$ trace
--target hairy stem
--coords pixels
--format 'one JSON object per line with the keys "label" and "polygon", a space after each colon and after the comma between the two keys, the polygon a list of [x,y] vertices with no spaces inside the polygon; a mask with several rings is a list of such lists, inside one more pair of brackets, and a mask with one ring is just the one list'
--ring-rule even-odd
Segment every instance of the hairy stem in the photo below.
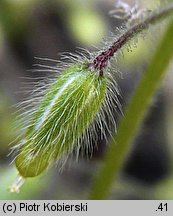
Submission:
{"label": "hairy stem", "polygon": [[98,55],[90,65],[90,67],[92,67],[100,71],[100,74],[104,74],[101,72],[106,68],[109,61],[111,57],[113,57],[116,52],[120,49],[132,38],[137,34],[148,28],[150,25],[156,22],[157,22],[165,17],[169,16],[173,11],[173,4],[170,4],[168,5],[162,9],[155,12],[156,13],[151,13],[148,18],[145,19],[139,23],[133,26],[129,29],[116,40],[109,48]]}
{"label": "hairy stem", "polygon": [[[148,68],[144,74],[125,112],[125,116],[120,123],[118,131],[118,135],[114,134],[114,140],[109,147],[104,160],[101,168],[93,183],[91,191],[88,199],[105,199],[108,195],[115,177],[118,175],[119,171],[123,164],[130,149],[132,143],[138,131],[148,109],[154,94],[158,88],[169,64],[169,63],[173,56],[173,45],[172,41],[173,35],[173,19],[168,27],[164,36],[156,51]],[[158,14],[156,18],[153,17],[144,22],[147,24],[155,21],[158,17],[162,16]],[[165,10],[170,12],[170,9]],[[165,14],[165,11],[160,14]]]}

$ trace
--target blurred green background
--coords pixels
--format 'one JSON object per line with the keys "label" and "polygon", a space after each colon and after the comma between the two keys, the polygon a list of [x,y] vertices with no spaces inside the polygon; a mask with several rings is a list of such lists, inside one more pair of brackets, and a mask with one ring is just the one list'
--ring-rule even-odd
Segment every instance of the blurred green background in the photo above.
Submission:
{"label": "blurred green background", "polygon": [[[88,191],[92,182],[92,178],[101,163],[107,144],[105,140],[99,139],[97,146],[94,150],[92,159],[88,159],[86,155],[80,156],[78,162],[72,159],[67,165],[62,173],[59,173],[58,169],[53,168],[37,178],[29,179],[23,187],[19,194],[13,194],[9,192],[8,188],[13,182],[17,173],[16,169],[11,164],[12,156],[7,156],[11,150],[9,144],[18,136],[17,123],[15,129],[11,126],[15,124],[15,116],[11,114],[15,112],[15,104],[26,99],[27,95],[23,88],[27,79],[21,77],[30,77],[41,81],[43,76],[45,77],[49,76],[49,72],[40,72],[34,73],[30,69],[34,68],[33,64],[42,62],[34,57],[55,59],[60,60],[60,52],[73,52],[79,47],[87,48],[91,51],[95,51],[95,46],[100,49],[103,45],[102,40],[108,36],[118,34],[115,28],[121,25],[122,20],[110,17],[108,13],[114,8],[117,0],[77,0],[73,1],[69,0],[0,0],[0,199],[86,199]],[[161,88],[155,98],[139,134],[135,141],[133,150],[130,155],[123,169],[119,178],[115,183],[110,195],[110,199],[173,199],[173,169],[172,165],[173,145],[173,79],[171,65],[169,70]],[[163,24],[149,31],[145,38],[139,38],[136,49],[136,40],[132,41],[131,50],[124,50],[124,56],[119,58],[119,64],[121,75],[117,73],[116,78],[122,93],[122,97],[121,101],[123,109],[128,101],[136,85],[147,65],[155,48],[161,37],[164,28]],[[148,0],[138,2],[141,8],[151,8],[158,4],[158,1],[153,1]],[[123,116],[115,114],[118,120]],[[128,3],[133,6],[134,2],[129,0]],[[32,90],[32,83],[29,88]]]}

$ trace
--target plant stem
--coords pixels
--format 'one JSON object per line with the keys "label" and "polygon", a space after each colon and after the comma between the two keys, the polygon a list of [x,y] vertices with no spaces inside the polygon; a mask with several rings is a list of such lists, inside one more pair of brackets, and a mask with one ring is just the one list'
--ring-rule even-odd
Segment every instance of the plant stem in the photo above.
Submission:
{"label": "plant stem", "polygon": [[122,167],[124,160],[125,162],[126,157],[129,152],[132,142],[137,134],[140,128],[140,126],[143,120],[151,102],[153,96],[156,91],[161,83],[162,80],[170,61],[173,56],[173,44],[172,40],[173,36],[173,19],[167,29],[156,51],[148,68],[144,74],[125,112],[125,116],[120,123],[118,131],[118,135],[114,134],[114,140],[109,147],[104,160],[101,168],[93,183],[89,197],[89,199],[105,199],[108,195],[115,177],[117,177],[119,171]]}
{"label": "plant stem", "polygon": [[98,70],[102,76],[103,72],[103,70],[106,68],[111,57],[113,57],[115,53],[119,50],[132,38],[136,35],[138,34],[149,27],[152,24],[170,15],[173,11],[173,4],[168,4],[167,6],[162,9],[155,11],[157,12],[152,12],[151,15],[150,15],[139,23],[135,25],[130,28],[120,36],[108,49],[104,51],[96,57],[95,58],[91,64],[90,62],[90,67],[92,67]]}

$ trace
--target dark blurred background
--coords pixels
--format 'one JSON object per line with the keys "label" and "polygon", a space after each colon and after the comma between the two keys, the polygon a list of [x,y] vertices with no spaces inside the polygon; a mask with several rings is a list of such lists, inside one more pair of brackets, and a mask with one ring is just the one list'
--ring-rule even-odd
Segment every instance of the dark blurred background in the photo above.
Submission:
{"label": "dark blurred background", "polygon": [[[86,199],[93,177],[101,163],[105,151],[108,146],[105,140],[99,139],[97,146],[94,150],[92,159],[88,159],[85,155],[79,157],[79,162],[69,163],[61,174],[56,167],[46,172],[40,177],[33,179],[29,179],[23,187],[20,194],[12,194],[8,191],[8,187],[13,181],[17,172],[14,167],[9,163],[13,160],[11,156],[7,157],[10,148],[9,144],[14,140],[18,133],[10,126],[15,124],[14,115],[10,115],[16,111],[13,105],[26,99],[27,95],[23,89],[27,80],[25,77],[35,78],[41,81],[43,76],[47,77],[49,72],[39,72],[35,73],[30,70],[34,68],[33,64],[42,62],[34,57],[46,58],[59,60],[61,52],[73,52],[79,47],[86,48],[91,51],[95,51],[95,46],[101,49],[102,45],[102,40],[108,36],[113,37],[118,31],[114,29],[122,24],[122,20],[109,16],[109,11],[113,10],[117,0],[77,0],[73,1],[69,0],[0,0],[0,199]],[[173,199],[172,155],[173,137],[172,133],[173,125],[173,79],[171,66],[164,80],[161,88],[155,97],[139,133],[135,141],[134,146],[126,162],[118,180],[114,184],[110,197],[110,199]],[[126,106],[141,75],[145,71],[166,24],[162,23],[163,24],[146,33],[145,39],[140,37],[136,46],[136,41],[134,41],[130,50],[123,50],[124,57],[120,56],[119,61],[119,67],[121,72],[121,76],[117,73],[116,78],[120,87],[122,96],[121,100],[122,108]],[[139,1],[139,8],[154,8],[159,2],[158,1]],[[129,5],[133,6],[135,2],[131,0],[127,1]],[[119,120],[122,116],[115,114]],[[57,63],[50,63],[55,66]],[[32,90],[32,83],[30,87]]]}

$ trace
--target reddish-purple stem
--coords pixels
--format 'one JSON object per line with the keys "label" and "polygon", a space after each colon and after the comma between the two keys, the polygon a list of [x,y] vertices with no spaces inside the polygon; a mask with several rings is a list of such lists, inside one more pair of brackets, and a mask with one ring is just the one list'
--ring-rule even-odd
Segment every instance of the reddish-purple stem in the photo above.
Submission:
{"label": "reddish-purple stem", "polygon": [[163,10],[150,16],[140,23],[136,25],[135,25],[129,29],[116,40],[108,49],[104,51],[96,57],[95,58],[89,65],[90,68],[93,68],[100,72],[98,73],[103,76],[103,71],[107,66],[109,61],[119,49],[123,46],[134,36],[138,33],[142,32],[143,30],[148,28],[150,24],[162,18],[172,12],[173,12],[173,3],[170,7],[170,4],[167,8],[161,9]]}

